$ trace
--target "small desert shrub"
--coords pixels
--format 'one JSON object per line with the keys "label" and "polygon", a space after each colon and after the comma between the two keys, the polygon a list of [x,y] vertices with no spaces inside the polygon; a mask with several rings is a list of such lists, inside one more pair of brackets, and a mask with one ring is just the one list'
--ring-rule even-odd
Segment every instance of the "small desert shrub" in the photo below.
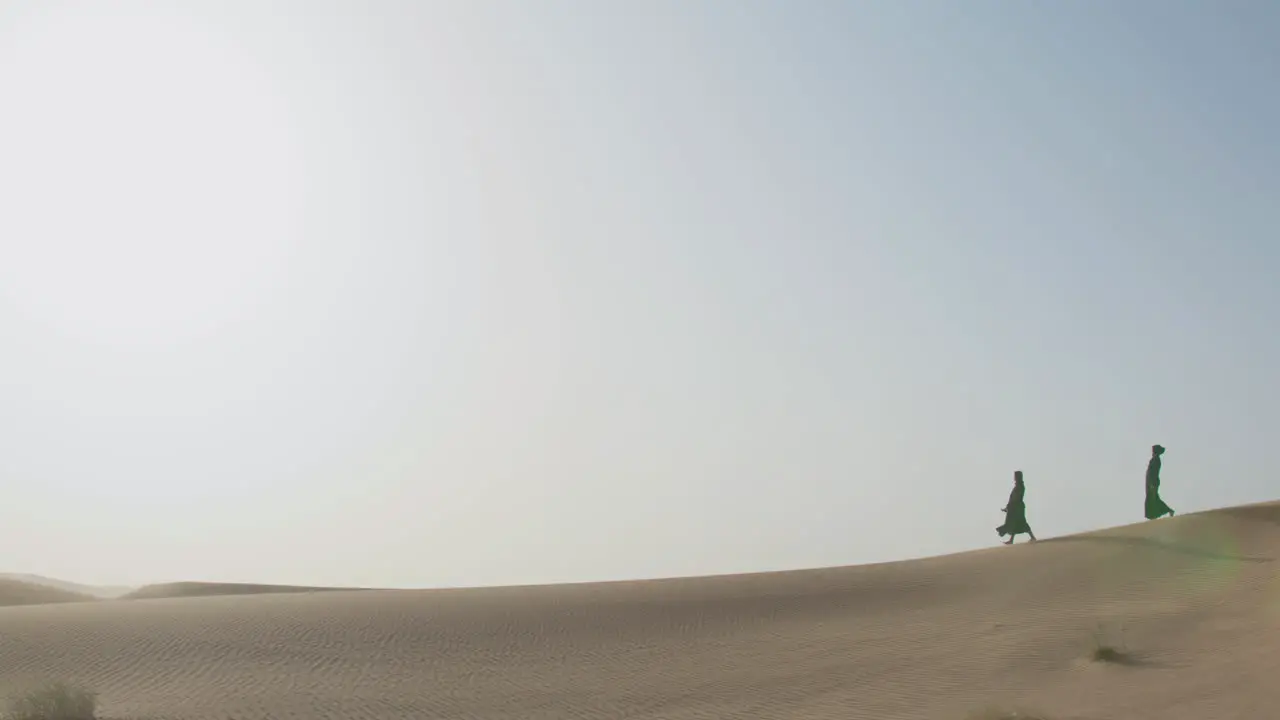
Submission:
{"label": "small desert shrub", "polygon": [[1098,645],[1093,651],[1091,657],[1095,662],[1124,663],[1130,660],[1128,654],[1123,650],[1107,645]]}
{"label": "small desert shrub", "polygon": [[992,708],[990,708],[970,713],[965,720],[1049,720],[1048,717],[1038,713],[1025,710]]}
{"label": "small desert shrub", "polygon": [[1108,641],[1100,625],[1094,636],[1094,647],[1090,655],[1091,659],[1096,662],[1123,664],[1133,663],[1134,659],[1125,646],[1123,635],[1124,631],[1123,626],[1120,630],[1120,640],[1118,644]]}
{"label": "small desert shrub", "polygon": [[63,682],[59,682],[18,695],[11,700],[4,720],[95,720],[96,695],[91,691]]}

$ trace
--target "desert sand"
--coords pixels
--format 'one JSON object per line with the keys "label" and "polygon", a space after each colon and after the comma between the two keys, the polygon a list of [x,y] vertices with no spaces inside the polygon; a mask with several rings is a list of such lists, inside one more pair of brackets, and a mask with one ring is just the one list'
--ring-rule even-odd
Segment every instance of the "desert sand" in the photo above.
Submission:
{"label": "desert sand", "polygon": [[[1280,706],[1280,579],[1274,559],[1280,551],[1280,503],[1205,512],[1073,536],[918,560],[853,567],[689,579],[459,590],[276,592],[202,595],[185,585],[171,598],[152,587],[144,599],[84,600],[0,608],[0,693],[49,679],[70,679],[98,690],[103,717],[194,719],[261,718],[559,720],[572,718],[759,719],[962,719],[983,708],[1030,708],[1051,719],[1193,720],[1273,717]],[[0,584],[0,602],[30,600],[32,589]],[[1099,642],[1126,651],[1118,663],[1090,657]]]}

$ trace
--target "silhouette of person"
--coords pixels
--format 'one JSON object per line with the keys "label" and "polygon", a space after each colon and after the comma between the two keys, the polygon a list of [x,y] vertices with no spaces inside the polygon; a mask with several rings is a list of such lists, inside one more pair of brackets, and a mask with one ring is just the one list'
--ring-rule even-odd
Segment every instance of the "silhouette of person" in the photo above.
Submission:
{"label": "silhouette of person", "polygon": [[1160,484],[1161,456],[1166,450],[1163,446],[1157,444],[1152,446],[1152,455],[1146,470],[1145,487],[1146,489],[1144,515],[1149,520],[1157,519],[1166,515],[1173,516],[1176,512],[1162,500],[1159,493]]}
{"label": "silhouette of person", "polygon": [[1022,470],[1014,472],[1014,486],[1011,492],[1006,507],[1001,510],[1006,513],[1004,524],[996,528],[998,535],[1002,537],[1008,535],[1010,539],[1003,544],[1012,544],[1018,534],[1026,533],[1030,536],[1030,540],[1034,542],[1036,538],[1026,518],[1025,500],[1025,487]]}

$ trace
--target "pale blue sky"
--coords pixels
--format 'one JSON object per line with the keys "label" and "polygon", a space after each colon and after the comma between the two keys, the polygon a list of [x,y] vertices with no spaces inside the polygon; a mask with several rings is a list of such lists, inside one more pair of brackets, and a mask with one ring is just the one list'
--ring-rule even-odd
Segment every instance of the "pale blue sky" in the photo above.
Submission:
{"label": "pale blue sky", "polygon": [[1182,512],[1280,496],[1264,451],[1280,433],[1277,398],[1280,129],[1280,6],[1263,2],[686,2],[108,2],[25,2],[0,5],[0,488],[0,568],[103,584],[194,579],[401,586],[525,583],[732,572],[879,561],[991,546],[1014,468],[1027,472],[1029,516],[1041,537],[1141,520],[1142,473],[1151,443],[1166,444],[1165,498]]}

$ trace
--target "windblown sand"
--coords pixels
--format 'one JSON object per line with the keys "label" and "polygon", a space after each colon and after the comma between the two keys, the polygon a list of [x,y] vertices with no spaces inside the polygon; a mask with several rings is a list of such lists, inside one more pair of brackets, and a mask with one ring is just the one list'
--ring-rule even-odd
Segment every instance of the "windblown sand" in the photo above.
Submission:
{"label": "windblown sand", "polygon": [[[14,691],[46,678],[80,681],[99,691],[103,717],[195,719],[569,719],[962,719],[985,707],[1033,708],[1049,719],[1192,720],[1276,717],[1280,693],[1280,578],[1273,558],[1280,552],[1280,503],[1201,513],[1088,534],[929,559],[859,567],[680,580],[470,590],[307,592],[97,601],[0,608],[0,692]],[[1124,663],[1091,661],[1095,643],[1115,645],[1127,653]]]}

